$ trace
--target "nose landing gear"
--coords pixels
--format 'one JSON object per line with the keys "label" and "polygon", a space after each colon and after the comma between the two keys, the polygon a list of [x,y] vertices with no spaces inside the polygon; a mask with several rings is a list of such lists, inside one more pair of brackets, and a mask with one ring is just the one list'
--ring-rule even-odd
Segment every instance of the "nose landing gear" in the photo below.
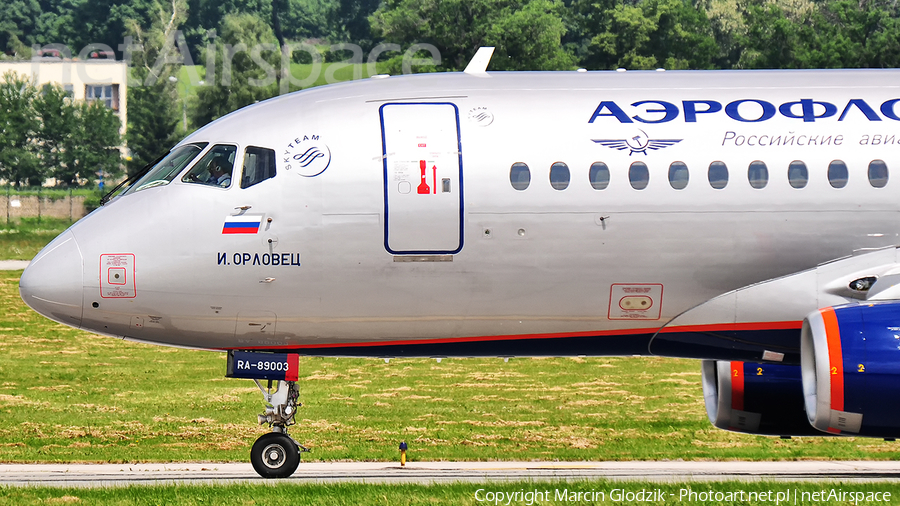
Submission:
{"label": "nose landing gear", "polygon": [[269,424],[273,430],[257,439],[251,450],[251,462],[256,472],[264,478],[286,478],[292,475],[299,465],[301,452],[308,452],[309,450],[296,442],[287,433],[287,427],[296,424],[294,417],[298,406],[299,390],[295,381],[278,380],[273,391],[273,380],[268,380],[267,387],[263,387],[259,379],[253,379],[265,397],[266,411],[258,416],[260,425]]}
{"label": "nose landing gear", "polygon": [[[300,453],[309,451],[288,435],[287,428],[296,423],[294,417],[299,406],[299,390],[297,383],[299,372],[299,355],[291,353],[272,353],[229,350],[227,357],[226,377],[253,379],[264,397],[266,407],[264,413],[258,415],[259,425],[269,425],[273,431],[260,437],[253,445],[251,451],[251,463],[258,474],[265,478],[286,478],[292,475],[299,465]],[[265,388],[260,380],[268,381]]]}

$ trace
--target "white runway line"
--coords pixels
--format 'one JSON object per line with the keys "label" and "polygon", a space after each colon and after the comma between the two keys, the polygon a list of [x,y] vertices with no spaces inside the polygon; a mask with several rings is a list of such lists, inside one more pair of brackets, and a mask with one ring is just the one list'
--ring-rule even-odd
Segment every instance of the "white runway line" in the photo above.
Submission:
{"label": "white runway line", "polygon": [[23,270],[29,265],[30,261],[16,260],[0,260],[0,270]]}
{"label": "white runway line", "polygon": [[767,480],[788,481],[900,481],[900,462],[879,461],[716,462],[655,461],[651,462],[408,462],[404,469],[398,463],[380,462],[341,462],[337,463],[303,462],[291,478],[284,480],[266,480],[259,477],[248,463],[96,464],[0,464],[0,485],[23,486],[68,486],[75,487],[122,486],[146,484],[196,484],[259,483],[322,483],[345,482],[372,483],[418,483],[479,482],[519,480],[548,481],[574,479],[606,479],[620,481],[640,480],[658,482],[730,480],[751,481]]}

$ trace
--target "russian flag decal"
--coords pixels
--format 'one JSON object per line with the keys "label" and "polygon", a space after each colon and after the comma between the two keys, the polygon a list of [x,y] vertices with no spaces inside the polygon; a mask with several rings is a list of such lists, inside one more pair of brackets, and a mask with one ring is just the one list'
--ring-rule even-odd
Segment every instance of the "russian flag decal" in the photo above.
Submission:
{"label": "russian flag decal", "polygon": [[262,221],[263,215],[240,215],[236,216],[226,216],[222,232],[222,234],[254,234],[258,233]]}

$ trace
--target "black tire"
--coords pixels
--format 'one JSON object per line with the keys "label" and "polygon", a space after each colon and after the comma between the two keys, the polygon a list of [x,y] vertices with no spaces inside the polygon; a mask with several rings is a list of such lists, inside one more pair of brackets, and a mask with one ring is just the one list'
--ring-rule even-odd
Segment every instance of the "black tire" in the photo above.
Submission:
{"label": "black tire", "polygon": [[280,433],[272,432],[264,435],[257,439],[251,450],[251,463],[256,472],[264,478],[286,478],[291,476],[298,467],[300,460],[299,449],[296,443],[289,437]]}

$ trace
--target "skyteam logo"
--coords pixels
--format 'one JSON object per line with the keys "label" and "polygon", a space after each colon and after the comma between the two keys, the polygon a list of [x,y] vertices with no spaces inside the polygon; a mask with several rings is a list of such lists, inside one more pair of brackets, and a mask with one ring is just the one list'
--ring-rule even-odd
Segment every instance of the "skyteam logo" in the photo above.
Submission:
{"label": "skyteam logo", "polygon": [[468,116],[468,120],[474,124],[482,127],[490,125],[493,122],[494,118],[493,114],[485,107],[476,107],[469,110]]}
{"label": "skyteam logo", "polygon": [[304,177],[314,177],[322,173],[330,166],[331,154],[329,147],[321,141],[318,135],[304,135],[289,143],[282,156],[285,171],[292,171]]}
{"label": "skyteam logo", "polygon": [[677,143],[683,139],[650,139],[648,135],[642,130],[637,130],[635,134],[628,138],[624,139],[591,139],[596,143],[617,150],[630,150],[629,156],[635,153],[641,153],[647,156],[647,150],[659,150]]}

